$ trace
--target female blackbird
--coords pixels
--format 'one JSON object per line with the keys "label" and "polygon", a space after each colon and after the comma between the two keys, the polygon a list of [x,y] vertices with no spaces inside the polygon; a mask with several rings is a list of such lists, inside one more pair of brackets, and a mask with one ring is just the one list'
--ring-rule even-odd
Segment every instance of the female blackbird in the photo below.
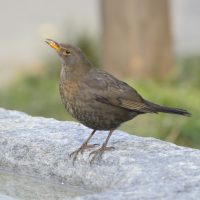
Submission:
{"label": "female blackbird", "polygon": [[160,112],[176,114],[189,116],[190,114],[186,110],[161,106],[150,102],[141,97],[136,90],[131,87],[127,84],[117,79],[113,76],[105,72],[94,67],[84,55],[82,51],[79,48],[69,45],[59,43],[47,38],[46,43],[56,50],[60,58],[62,65],[59,88],[62,101],[67,111],[76,119],[86,126],[93,129],[92,132],[85,142],[75,151],[70,154],[73,158],[73,164],[76,159],[78,154],[83,152],[84,150],[95,146],[96,145],[87,144],[94,134],[96,130],[109,130],[109,133],[103,145],[97,150],[90,153],[93,156],[90,162],[92,162],[97,158],[101,158],[104,151],[112,149],[114,147],[107,147],[108,141],[112,133],[120,124],[133,118],[140,114],[149,113],[156,113]]}

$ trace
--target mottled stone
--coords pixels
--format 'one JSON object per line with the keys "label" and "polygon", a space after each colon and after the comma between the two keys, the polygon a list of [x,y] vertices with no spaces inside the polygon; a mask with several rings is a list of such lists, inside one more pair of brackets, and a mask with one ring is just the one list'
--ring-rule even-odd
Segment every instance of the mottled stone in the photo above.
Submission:
{"label": "mottled stone", "polygon": [[[9,199],[16,198],[25,199],[30,194],[29,199],[44,199],[44,195],[48,190],[51,195],[48,199],[74,199],[79,200],[105,199],[109,200],[114,199],[118,200],[127,199],[139,200],[174,199],[179,200],[198,199],[200,195],[200,151],[198,150],[178,146],[152,138],[146,138],[129,135],[121,131],[115,131],[109,143],[116,148],[114,151],[106,152],[103,157],[102,161],[97,162],[90,167],[89,160],[89,151],[84,154],[79,156],[73,167],[72,160],[68,157],[69,153],[78,148],[83,141],[89,134],[91,130],[77,123],[60,121],[39,117],[32,117],[26,114],[19,112],[0,109],[0,196],[7,195]],[[101,144],[108,134],[103,131],[97,132],[91,142]],[[18,179],[14,178],[5,178],[6,172],[17,174]],[[44,188],[40,187],[36,188],[32,176],[37,181],[41,181]],[[23,190],[24,185],[29,185],[28,189],[29,193]],[[52,190],[52,184],[58,189]],[[6,189],[5,180],[8,182]],[[22,185],[16,190],[17,185]]]}

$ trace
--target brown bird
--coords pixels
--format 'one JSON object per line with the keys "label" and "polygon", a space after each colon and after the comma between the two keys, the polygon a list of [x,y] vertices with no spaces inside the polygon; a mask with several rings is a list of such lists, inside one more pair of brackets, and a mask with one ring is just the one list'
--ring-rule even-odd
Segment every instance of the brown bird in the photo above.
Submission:
{"label": "brown bird", "polygon": [[101,157],[105,150],[113,149],[113,147],[108,147],[107,144],[111,136],[112,132],[124,122],[132,119],[140,114],[151,113],[157,113],[161,112],[189,116],[190,113],[182,109],[166,107],[152,103],[146,100],[134,89],[124,82],[105,72],[94,67],[79,48],[66,44],[59,43],[47,38],[46,43],[55,49],[60,58],[62,65],[59,88],[62,101],[66,109],[73,117],[86,126],[94,130],[93,131],[82,145],[75,151],[70,154],[73,158],[73,164],[76,159],[78,154],[83,152],[86,149],[96,147],[92,144],[87,144],[97,130],[109,130],[109,133],[103,145],[98,149],[89,154],[93,156],[90,162],[92,162],[96,159]]}

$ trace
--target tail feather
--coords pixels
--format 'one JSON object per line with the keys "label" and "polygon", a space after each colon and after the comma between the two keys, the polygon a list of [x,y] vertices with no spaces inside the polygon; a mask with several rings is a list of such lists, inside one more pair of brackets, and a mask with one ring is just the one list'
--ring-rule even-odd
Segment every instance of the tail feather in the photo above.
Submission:
{"label": "tail feather", "polygon": [[161,112],[175,114],[187,116],[191,116],[191,112],[190,114],[187,110],[176,108],[167,107],[155,104],[151,102],[147,101],[144,102],[151,108],[153,112]]}

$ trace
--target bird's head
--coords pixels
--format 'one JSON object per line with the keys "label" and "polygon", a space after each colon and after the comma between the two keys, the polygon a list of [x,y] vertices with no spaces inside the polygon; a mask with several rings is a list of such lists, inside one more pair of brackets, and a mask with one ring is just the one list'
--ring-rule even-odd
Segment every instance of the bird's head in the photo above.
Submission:
{"label": "bird's head", "polygon": [[50,39],[46,39],[45,42],[51,47],[56,50],[56,51],[60,58],[63,65],[64,66],[72,68],[81,68],[85,66],[83,65],[89,65],[89,61],[87,59],[84,55],[82,51],[78,48],[68,44],[64,44],[53,41],[55,40]]}

